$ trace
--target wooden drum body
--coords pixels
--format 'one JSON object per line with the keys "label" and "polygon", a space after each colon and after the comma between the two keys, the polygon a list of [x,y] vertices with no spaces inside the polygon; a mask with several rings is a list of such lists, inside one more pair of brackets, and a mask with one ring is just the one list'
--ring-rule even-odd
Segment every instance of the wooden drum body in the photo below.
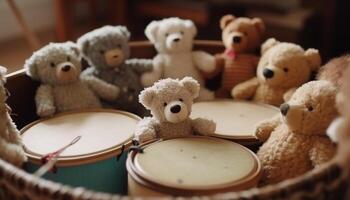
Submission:
{"label": "wooden drum body", "polygon": [[[49,172],[43,176],[44,178],[73,186],[82,186],[87,188],[105,192],[125,194],[126,190],[127,176],[125,167],[126,153],[122,152],[123,146],[126,148],[131,145],[131,141],[134,129],[139,119],[136,115],[122,111],[108,110],[100,109],[102,110],[88,110],[81,112],[73,112],[60,114],[51,118],[36,121],[28,125],[21,130],[25,151],[29,158],[29,162],[26,166],[26,171],[33,173],[42,165],[41,161],[42,157],[59,149],[70,143],[74,138],[81,137],[76,143],[63,151],[59,156],[56,164],[57,172]],[[118,160],[117,155],[121,155]]]}
{"label": "wooden drum body", "polygon": [[261,167],[257,157],[248,149],[236,143],[218,138],[204,137],[196,137],[180,138],[150,143],[143,145],[144,153],[129,153],[127,161],[128,178],[128,194],[132,196],[159,196],[172,195],[176,196],[203,195],[216,194],[222,192],[226,192],[237,191],[254,187],[256,186],[260,176]]}
{"label": "wooden drum body", "polygon": [[263,120],[271,118],[280,113],[276,107],[270,105],[259,103],[232,100],[228,99],[213,100],[215,101],[200,102],[193,104],[191,117],[194,118],[201,117],[214,120],[217,123],[216,132],[214,135],[216,137],[227,139],[237,142],[244,145],[255,145],[259,142],[254,135],[255,131],[256,124]]}

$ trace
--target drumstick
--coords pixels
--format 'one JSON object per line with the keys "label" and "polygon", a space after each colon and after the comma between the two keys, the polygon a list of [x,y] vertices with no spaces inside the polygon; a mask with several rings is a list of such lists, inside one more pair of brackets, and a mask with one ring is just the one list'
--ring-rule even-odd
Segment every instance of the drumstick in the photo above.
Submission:
{"label": "drumstick", "polygon": [[63,152],[69,147],[73,145],[78,142],[81,138],[81,136],[77,136],[77,137],[73,139],[70,143],[54,152],[48,154],[42,157],[42,161],[44,164],[32,175],[39,177],[43,176],[46,173],[52,169],[53,169],[58,159],[58,156]]}

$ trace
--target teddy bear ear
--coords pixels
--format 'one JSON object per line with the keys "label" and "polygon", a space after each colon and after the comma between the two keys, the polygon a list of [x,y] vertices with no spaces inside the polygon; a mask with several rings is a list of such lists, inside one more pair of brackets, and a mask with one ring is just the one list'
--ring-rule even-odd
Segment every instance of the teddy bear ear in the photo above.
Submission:
{"label": "teddy bear ear", "polygon": [[259,18],[254,18],[253,17],[252,22],[260,34],[263,34],[265,31],[265,25],[263,21]]}
{"label": "teddy bear ear", "polygon": [[118,26],[118,28],[121,32],[127,39],[128,41],[130,39],[130,35],[131,35],[127,28],[128,27],[122,26]]}
{"label": "teddy bear ear", "polygon": [[153,101],[156,96],[156,90],[154,88],[150,87],[145,89],[139,94],[139,101],[145,108],[150,109]]}
{"label": "teddy bear ear", "polygon": [[191,77],[187,77],[183,78],[180,82],[186,89],[187,90],[192,94],[192,98],[194,99],[198,97],[199,96],[200,86],[198,82],[194,79]]}
{"label": "teddy bear ear", "polygon": [[221,18],[220,23],[220,27],[223,31],[225,29],[227,25],[236,19],[237,18],[233,15],[229,14],[227,15],[225,15]]}
{"label": "teddy bear ear", "polygon": [[304,55],[306,58],[310,66],[312,71],[317,71],[318,69],[321,65],[321,57],[318,50],[316,49],[310,48],[305,51]]}
{"label": "teddy bear ear", "polygon": [[40,79],[37,72],[37,67],[35,61],[36,63],[36,56],[34,53],[30,58],[26,60],[24,66],[23,66],[26,71],[26,74],[31,77],[31,78],[35,80],[39,80]]}
{"label": "teddy bear ear", "polygon": [[0,66],[0,78],[2,82],[5,82],[6,81],[6,77],[5,77],[7,72],[7,68],[6,68],[2,66]]}
{"label": "teddy bear ear", "polygon": [[261,49],[261,55],[262,55],[271,48],[276,45],[280,43],[279,41],[278,41],[274,38],[270,38],[268,39],[262,44]]}
{"label": "teddy bear ear", "polygon": [[70,50],[71,49],[77,57],[80,57],[80,51],[78,45],[73,42],[70,41],[66,42],[66,43]]}
{"label": "teddy bear ear", "polygon": [[196,36],[197,32],[197,29],[194,23],[192,22],[194,21],[188,20],[184,20],[184,23],[187,28],[189,28],[189,29],[193,36]]}
{"label": "teddy bear ear", "polygon": [[146,36],[150,41],[151,43],[155,43],[156,42],[158,27],[159,29],[159,22],[157,21],[153,21],[148,25],[147,26],[145,30],[145,34]]}

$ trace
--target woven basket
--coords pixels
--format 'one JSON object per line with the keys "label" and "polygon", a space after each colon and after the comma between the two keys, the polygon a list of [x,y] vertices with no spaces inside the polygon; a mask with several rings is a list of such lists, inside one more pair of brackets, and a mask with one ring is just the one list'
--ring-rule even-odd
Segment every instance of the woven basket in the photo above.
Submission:
{"label": "woven basket", "polygon": [[[188,199],[197,199],[201,198],[208,199],[250,199],[254,200],[265,199],[333,199],[337,200],[342,199],[350,199],[350,194],[348,194],[350,179],[350,156],[347,151],[338,153],[336,158],[329,163],[302,176],[278,184],[260,188],[256,188],[241,192],[220,194],[219,195],[202,197],[193,197]],[[83,188],[74,188],[35,177],[1,160],[0,161],[0,199],[12,200],[21,199],[73,200],[89,200],[93,199],[100,200],[125,199],[130,198],[120,196],[90,191]],[[8,75],[7,87],[12,95],[8,101],[13,110],[14,115],[13,118],[19,128],[37,119],[35,112],[34,96],[38,83],[34,82],[25,75],[23,70]],[[152,45],[147,42],[131,42],[132,57],[150,58],[156,54]],[[211,41],[195,41],[195,49],[201,49],[212,53],[223,52],[223,47],[221,42]],[[170,199],[173,197],[163,198],[164,199]],[[350,145],[350,143],[343,145]]]}

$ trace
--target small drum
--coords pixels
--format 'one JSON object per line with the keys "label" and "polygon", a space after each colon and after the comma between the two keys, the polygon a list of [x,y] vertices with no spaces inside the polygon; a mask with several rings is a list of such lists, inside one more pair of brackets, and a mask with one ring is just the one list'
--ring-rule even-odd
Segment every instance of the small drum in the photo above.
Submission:
{"label": "small drum", "polygon": [[221,138],[229,139],[244,145],[253,145],[258,143],[258,140],[254,136],[256,124],[265,119],[268,119],[273,117],[279,113],[279,109],[273,106],[259,103],[243,101],[227,100],[221,99],[219,100],[210,101],[204,102],[200,102],[193,104],[191,118],[201,117],[214,120],[217,124],[215,136]]}
{"label": "small drum", "polygon": [[127,112],[101,109],[102,110],[88,110],[80,112],[75,112],[63,113],[48,119],[43,119],[32,123],[23,128],[21,132],[26,153],[29,158],[29,162],[25,167],[27,172],[34,173],[42,164],[42,158],[55,152],[70,143],[75,138],[81,138],[74,144],[65,149],[57,158],[55,166],[56,172],[47,172],[43,178],[73,186],[80,186],[99,191],[114,193],[125,194],[127,190],[126,186],[127,182],[127,175],[125,165],[126,153],[123,153],[123,149],[131,145],[134,130],[140,117]]}
{"label": "small drum", "polygon": [[147,196],[145,197],[172,195],[176,196],[201,195],[207,195],[225,192],[237,191],[251,188],[256,186],[260,176],[261,166],[255,154],[248,149],[236,143],[230,141],[217,138],[199,136],[195,137],[179,138],[162,141],[158,141],[142,145],[144,153],[130,152],[127,159],[128,181],[128,194],[132,196]]}

